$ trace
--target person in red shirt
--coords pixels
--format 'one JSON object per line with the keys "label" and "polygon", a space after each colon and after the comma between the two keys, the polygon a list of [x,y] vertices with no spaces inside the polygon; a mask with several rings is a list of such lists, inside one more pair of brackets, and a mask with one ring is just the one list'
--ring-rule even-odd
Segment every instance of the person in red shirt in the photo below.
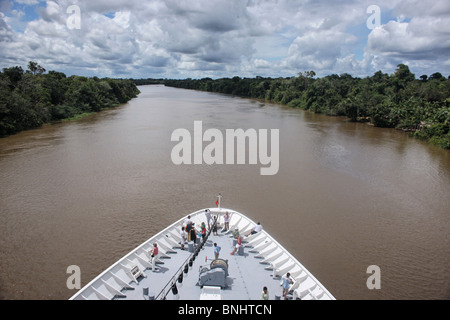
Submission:
{"label": "person in red shirt", "polygon": [[203,240],[206,238],[206,232],[207,232],[205,223],[203,222],[201,225],[201,232]]}
{"label": "person in red shirt", "polygon": [[235,247],[231,253],[229,254],[234,255],[234,253],[238,250],[241,245],[242,247],[242,238],[239,236],[237,239],[237,243]]}

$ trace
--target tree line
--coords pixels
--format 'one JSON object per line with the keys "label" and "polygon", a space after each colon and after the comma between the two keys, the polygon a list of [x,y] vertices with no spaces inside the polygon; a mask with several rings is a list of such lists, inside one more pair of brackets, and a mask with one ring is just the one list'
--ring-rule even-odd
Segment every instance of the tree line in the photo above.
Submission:
{"label": "tree line", "polygon": [[80,114],[96,112],[122,104],[137,96],[139,91],[134,82],[128,79],[118,79],[77,76],[68,77],[62,72],[52,71],[48,72],[36,62],[30,61],[25,71],[21,66],[3,68],[0,74],[0,136],[7,136],[23,130],[39,127],[44,124],[71,118]]}
{"label": "tree line", "polygon": [[[314,71],[300,72],[297,77],[281,78],[269,78],[265,77],[247,78],[234,77],[214,80],[210,78],[175,80],[153,80],[168,86],[229,94],[245,97],[260,99],[333,116],[345,116],[351,121],[369,122],[377,127],[395,128],[410,132],[414,137],[428,141],[443,148],[450,149],[450,79],[437,72],[429,76],[423,75],[417,79],[407,65],[399,64],[393,74],[389,75],[380,71],[371,76],[363,78],[354,77],[348,74],[333,75],[317,78]],[[142,78],[140,83],[145,84]]]}

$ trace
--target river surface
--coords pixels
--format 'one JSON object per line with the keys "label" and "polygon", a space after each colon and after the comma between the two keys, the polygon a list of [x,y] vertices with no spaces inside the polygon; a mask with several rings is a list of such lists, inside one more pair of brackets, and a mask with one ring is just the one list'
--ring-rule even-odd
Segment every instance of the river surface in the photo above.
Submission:
{"label": "river surface", "polygon": [[[17,134],[0,140],[0,299],[67,299],[76,292],[67,288],[67,268],[72,265],[80,266],[82,286],[142,242],[183,216],[202,208],[215,206],[217,193],[223,193],[222,206],[242,212],[257,221],[318,278],[337,299],[450,299],[450,152],[410,138],[402,132],[374,127],[258,101],[217,94],[156,86],[142,86],[140,95],[126,104],[79,120],[51,125]],[[170,141],[174,129],[185,128],[193,134],[194,121],[202,121],[203,129],[279,129],[279,172],[275,175],[260,175],[261,164],[175,165],[171,158],[172,148],[178,143]],[[379,267],[381,288],[369,290],[366,282],[371,275],[367,270],[372,264]]]}

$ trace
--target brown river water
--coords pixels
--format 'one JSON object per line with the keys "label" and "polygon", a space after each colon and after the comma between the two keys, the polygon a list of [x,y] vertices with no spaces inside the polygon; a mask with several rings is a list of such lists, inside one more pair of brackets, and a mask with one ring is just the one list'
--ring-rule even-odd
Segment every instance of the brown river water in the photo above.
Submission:
{"label": "brown river water", "polygon": [[[408,137],[405,133],[390,129],[383,129],[268,103],[224,95],[157,86],[142,86],[140,95],[126,104],[79,120],[55,124],[0,139],[0,299],[68,299],[76,292],[67,288],[68,266],[75,265],[81,269],[81,284],[85,285],[97,275],[135,247],[184,215],[202,208],[214,206],[218,192],[223,195],[222,206],[242,212],[257,221],[323,283],[337,299],[450,299],[450,152]],[[195,120],[203,122],[203,129],[279,129],[279,172],[275,175],[260,175],[261,164],[174,165],[170,152],[177,143],[170,140],[174,129],[184,128],[193,133]],[[372,265],[379,266],[379,289],[369,289],[366,282],[371,275],[367,270]]]}

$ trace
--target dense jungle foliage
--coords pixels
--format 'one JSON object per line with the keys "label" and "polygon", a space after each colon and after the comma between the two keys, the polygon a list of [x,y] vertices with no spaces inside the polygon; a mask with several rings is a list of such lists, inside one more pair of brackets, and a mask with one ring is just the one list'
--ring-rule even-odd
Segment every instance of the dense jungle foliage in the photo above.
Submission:
{"label": "dense jungle foliage", "polygon": [[104,78],[104,79],[75,76],[66,77],[64,73],[53,71],[45,72],[46,70],[35,62],[30,61],[26,72],[19,66],[4,68],[0,75],[0,136],[5,136],[24,130],[38,127],[44,124],[73,117],[81,114],[95,112],[124,103],[137,96],[139,92],[135,84],[130,80]]}
{"label": "dense jungle foliage", "polygon": [[[314,71],[300,72],[297,77],[283,78],[242,78],[238,77],[217,79],[205,78],[197,80],[193,79],[159,81],[168,86],[230,94],[239,96],[266,100],[333,116],[346,116],[352,121],[366,121],[378,127],[385,127],[401,129],[409,132],[416,137],[430,142],[443,148],[450,149],[450,79],[445,78],[441,73],[437,72],[429,76],[423,75],[416,79],[414,74],[410,72],[409,67],[403,64],[399,64],[395,72],[390,75],[378,71],[372,76],[364,78],[357,78],[347,74],[331,75],[316,79]],[[140,84],[146,84],[141,80]]]}

